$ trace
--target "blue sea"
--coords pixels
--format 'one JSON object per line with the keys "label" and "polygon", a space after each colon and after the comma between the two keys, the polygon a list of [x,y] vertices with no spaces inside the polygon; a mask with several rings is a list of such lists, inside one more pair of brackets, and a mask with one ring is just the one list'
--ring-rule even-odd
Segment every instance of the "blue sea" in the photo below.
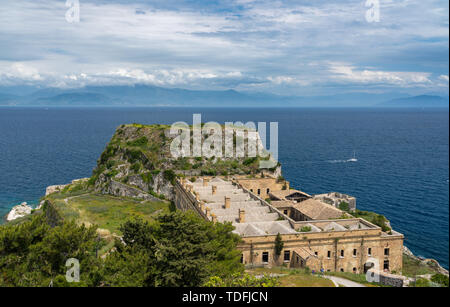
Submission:
{"label": "blue sea", "polygon": [[[449,234],[449,110],[375,109],[289,109],[173,108],[32,108],[2,107],[0,111],[0,216],[6,214],[11,207],[25,201],[31,204],[36,204],[48,185],[69,183],[72,179],[90,176],[98,158],[117,127],[124,123],[157,123],[170,124],[176,121],[192,122],[192,113],[202,113],[202,122],[213,121],[223,123],[227,121],[279,122],[279,159],[283,166],[283,173],[292,186],[311,194],[337,191],[356,196],[358,209],[375,211],[386,215],[391,221],[393,228],[406,236],[405,244],[417,255],[436,259],[448,269]],[[348,162],[355,152],[358,162]]]}

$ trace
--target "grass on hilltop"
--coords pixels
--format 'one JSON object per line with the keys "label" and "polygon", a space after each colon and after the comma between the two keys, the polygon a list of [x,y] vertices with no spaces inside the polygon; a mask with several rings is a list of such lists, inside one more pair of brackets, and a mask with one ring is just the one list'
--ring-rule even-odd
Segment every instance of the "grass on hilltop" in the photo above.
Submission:
{"label": "grass on hilltop", "polygon": [[390,232],[392,229],[387,225],[388,221],[384,215],[378,214],[374,212],[366,211],[364,211],[356,209],[355,211],[350,213],[352,215],[357,218],[362,218],[370,222],[371,223],[381,227],[382,231],[386,232]]}
{"label": "grass on hilltop", "polygon": [[139,217],[149,221],[153,219],[154,215],[163,211],[168,211],[168,203],[163,201],[159,202],[134,200],[130,198],[116,197],[108,195],[91,193],[64,199],[58,199],[54,201],[54,205],[64,218],[69,220],[74,219],[79,223],[83,223],[87,225],[96,225],[102,229],[106,229],[115,234],[121,235],[120,226],[125,221],[134,217]]}
{"label": "grass on hilltop", "polygon": [[137,217],[149,221],[153,220],[153,218],[158,212],[169,211],[169,203],[166,201],[146,201],[125,197],[119,197],[97,193],[89,186],[88,182],[81,182],[66,186],[62,191],[51,194],[43,198],[50,201],[57,210],[61,217],[67,220],[74,220],[81,224],[90,225],[96,225],[101,229],[105,229],[112,233],[121,235],[119,228],[125,221]]}
{"label": "grass on hilltop", "polygon": [[334,283],[330,280],[322,277],[318,275],[313,275],[309,270],[305,269],[291,269],[284,267],[275,267],[271,268],[255,268],[246,270],[248,273],[254,275],[272,274],[283,275],[278,277],[278,280],[281,287],[335,287]]}
{"label": "grass on hilltop", "polygon": [[419,259],[415,259],[407,255],[403,255],[403,265],[402,274],[405,276],[410,277],[414,277],[417,275],[435,274],[436,270],[426,264],[422,263]]}

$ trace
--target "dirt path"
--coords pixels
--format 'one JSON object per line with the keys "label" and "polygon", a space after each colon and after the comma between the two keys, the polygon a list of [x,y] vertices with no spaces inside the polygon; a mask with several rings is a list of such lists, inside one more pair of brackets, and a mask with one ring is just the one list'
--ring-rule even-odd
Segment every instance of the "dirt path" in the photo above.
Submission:
{"label": "dirt path", "polygon": [[330,279],[338,288],[340,284],[341,285],[347,287],[366,287],[365,285],[355,282],[343,278],[332,276],[324,275],[324,278]]}

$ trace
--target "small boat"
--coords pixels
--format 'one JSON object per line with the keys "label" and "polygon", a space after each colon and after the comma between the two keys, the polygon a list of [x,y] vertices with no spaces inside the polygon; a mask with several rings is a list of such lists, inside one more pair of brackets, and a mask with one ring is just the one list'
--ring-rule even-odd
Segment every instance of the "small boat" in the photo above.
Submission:
{"label": "small boat", "polygon": [[356,153],[354,152],[353,158],[352,158],[346,161],[351,162],[357,162],[358,160],[356,157]]}

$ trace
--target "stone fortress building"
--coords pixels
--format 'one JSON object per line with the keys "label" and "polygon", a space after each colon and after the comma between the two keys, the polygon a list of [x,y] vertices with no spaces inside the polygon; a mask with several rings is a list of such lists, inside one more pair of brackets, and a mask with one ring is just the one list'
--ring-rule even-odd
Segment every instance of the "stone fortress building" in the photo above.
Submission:
{"label": "stone fortress building", "polygon": [[[205,219],[214,222],[230,222],[235,228],[234,232],[243,238],[238,247],[242,252],[242,262],[247,266],[267,266],[284,265],[294,268],[306,267],[316,271],[332,271],[364,273],[373,266],[377,270],[387,272],[402,272],[402,253],[404,236],[393,230],[389,233],[383,232],[381,228],[363,219],[351,217],[351,211],[356,208],[356,199],[347,195],[332,193],[313,196],[301,191],[291,189],[287,181],[274,178],[248,178],[244,176],[236,176],[232,178],[206,177],[199,177],[191,181],[182,177],[175,183],[175,205],[182,210],[192,210]],[[280,254],[275,253],[275,239],[280,234],[284,245]],[[347,201],[350,213],[339,210],[339,203]]]}

